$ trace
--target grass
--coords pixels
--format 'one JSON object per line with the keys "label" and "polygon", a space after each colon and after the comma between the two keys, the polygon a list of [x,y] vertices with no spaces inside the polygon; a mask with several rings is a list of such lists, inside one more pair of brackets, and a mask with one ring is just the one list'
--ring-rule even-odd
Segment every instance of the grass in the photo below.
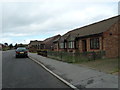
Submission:
{"label": "grass", "polygon": [[60,53],[56,52],[50,52],[48,55],[48,57],[53,59],[69,63],[76,64],[82,66],[80,65],[87,67],[98,70],[99,71],[108,73],[113,74],[118,74],[118,73],[120,70],[118,68],[118,58],[106,59],[108,58],[101,59],[97,59],[97,57],[94,61],[93,58],[88,58],[87,56],[85,57],[84,55],[80,54],[75,54],[75,57],[73,54],[69,53],[61,52],[63,53],[59,52]]}
{"label": "grass", "polygon": [[9,47],[5,47],[1,49],[3,50],[1,51],[6,51],[11,49]]}
{"label": "grass", "polygon": [[83,65],[84,66],[93,68],[100,71],[112,74],[118,74],[118,73],[120,70],[118,68],[118,59],[116,58],[112,59],[102,59],[91,61],[86,62],[76,63],[79,65]]}
{"label": "grass", "polygon": [[65,60],[61,60],[60,57],[52,56],[47,56],[50,58],[61,61],[75,64],[80,66],[84,66],[90,68],[95,69],[99,71],[107,73],[112,74],[118,75],[118,71],[119,73],[120,71],[118,68],[118,58],[109,59],[105,58],[107,59],[102,59],[92,60],[90,61],[85,58],[80,58],[79,60],[75,61],[74,61],[72,57],[67,58],[69,57],[65,56],[67,57],[63,56],[65,57],[61,57]]}

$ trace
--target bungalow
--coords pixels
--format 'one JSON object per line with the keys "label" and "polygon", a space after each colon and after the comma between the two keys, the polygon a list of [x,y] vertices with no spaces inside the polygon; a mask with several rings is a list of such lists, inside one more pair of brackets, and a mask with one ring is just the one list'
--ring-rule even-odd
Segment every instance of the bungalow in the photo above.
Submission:
{"label": "bungalow", "polygon": [[52,42],[58,39],[61,35],[57,35],[46,39],[42,42],[42,44],[44,48],[42,49],[51,50],[55,50],[56,48],[55,42]]}
{"label": "bungalow", "polygon": [[88,25],[80,28],[78,28],[68,32],[62,36],[61,36],[59,40],[55,41],[58,43],[59,47],[58,51],[75,52],[85,52],[96,51],[94,52],[101,51],[105,51],[106,58],[107,57],[111,58],[118,57],[119,55],[119,43],[120,39],[118,38],[120,34],[119,30],[118,32],[120,25],[120,17],[118,16],[116,16],[105,20]]}
{"label": "bungalow", "polygon": [[2,45],[0,42],[0,50],[2,50],[3,43]]}
{"label": "bungalow", "polygon": [[35,52],[40,49],[41,49],[41,47],[42,41],[34,40],[36,41],[30,41],[29,45],[28,46],[30,52]]}
{"label": "bungalow", "polygon": [[60,40],[61,36],[60,34],[53,42],[53,49],[54,51],[58,51],[59,49],[59,45],[58,41]]}

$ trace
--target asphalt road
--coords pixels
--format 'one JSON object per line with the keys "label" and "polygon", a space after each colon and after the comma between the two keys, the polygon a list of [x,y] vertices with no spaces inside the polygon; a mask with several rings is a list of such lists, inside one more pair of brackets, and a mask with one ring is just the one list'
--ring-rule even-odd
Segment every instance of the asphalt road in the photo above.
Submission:
{"label": "asphalt road", "polygon": [[0,90],[1,90],[2,86],[2,51],[0,51]]}
{"label": "asphalt road", "polygon": [[2,53],[2,88],[69,88],[71,90],[69,87],[55,77],[45,70],[40,66],[28,58],[15,58],[15,51],[13,50],[9,51],[6,51]]}

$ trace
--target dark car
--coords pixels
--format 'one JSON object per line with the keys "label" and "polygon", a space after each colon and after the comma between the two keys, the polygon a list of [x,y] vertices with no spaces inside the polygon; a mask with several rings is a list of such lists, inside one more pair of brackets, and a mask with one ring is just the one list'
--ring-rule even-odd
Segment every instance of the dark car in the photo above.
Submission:
{"label": "dark car", "polygon": [[16,49],[16,58],[19,57],[28,57],[28,50],[27,49],[23,47],[20,47]]}

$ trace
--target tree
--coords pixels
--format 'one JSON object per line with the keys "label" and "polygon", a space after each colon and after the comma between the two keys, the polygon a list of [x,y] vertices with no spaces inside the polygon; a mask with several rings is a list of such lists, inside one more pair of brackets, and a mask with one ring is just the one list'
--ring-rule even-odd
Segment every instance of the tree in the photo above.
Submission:
{"label": "tree", "polygon": [[4,43],[5,46],[8,46],[8,43]]}
{"label": "tree", "polygon": [[12,43],[11,45],[10,43],[9,48],[12,49],[13,47]]}
{"label": "tree", "polygon": [[17,42],[14,47],[15,47],[16,50],[18,46]]}

